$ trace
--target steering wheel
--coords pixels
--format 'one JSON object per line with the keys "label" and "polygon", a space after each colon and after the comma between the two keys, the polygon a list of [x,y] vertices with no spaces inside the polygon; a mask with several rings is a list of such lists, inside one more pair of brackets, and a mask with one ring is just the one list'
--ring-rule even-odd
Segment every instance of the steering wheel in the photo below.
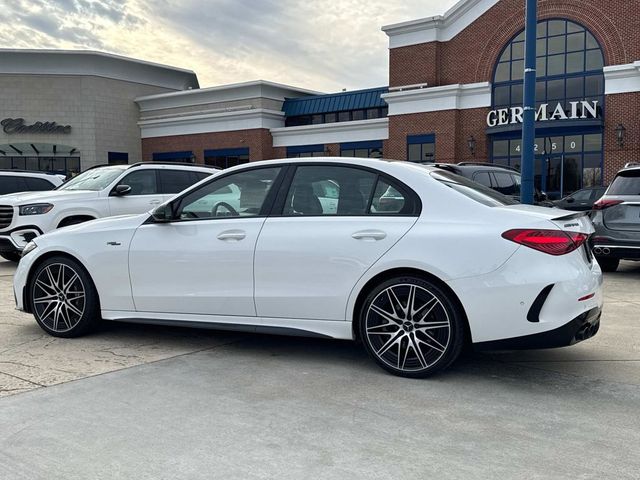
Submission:
{"label": "steering wheel", "polygon": [[212,216],[217,217],[218,215],[218,211],[219,207],[223,207],[225,208],[230,212],[231,216],[239,216],[239,213],[229,204],[226,202],[222,201],[217,203],[212,207]]}

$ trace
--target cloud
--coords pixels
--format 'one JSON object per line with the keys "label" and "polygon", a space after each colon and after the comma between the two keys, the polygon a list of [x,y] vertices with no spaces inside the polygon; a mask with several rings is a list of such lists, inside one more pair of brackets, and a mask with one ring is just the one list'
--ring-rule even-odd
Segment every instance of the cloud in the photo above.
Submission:
{"label": "cloud", "polygon": [[388,73],[388,40],[379,28],[385,24],[444,13],[456,0],[316,0],[310,3],[290,0],[0,0],[7,5],[0,8],[0,47],[43,48],[72,48],[97,49],[151,61],[193,69],[198,75],[202,86],[245,81],[261,78],[319,90],[330,91],[386,85]]}

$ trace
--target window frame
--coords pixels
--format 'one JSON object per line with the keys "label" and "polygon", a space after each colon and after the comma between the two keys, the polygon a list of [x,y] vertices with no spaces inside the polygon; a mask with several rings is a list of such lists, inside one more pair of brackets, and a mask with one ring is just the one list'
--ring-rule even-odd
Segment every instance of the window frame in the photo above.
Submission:
{"label": "window frame", "polygon": [[[161,223],[174,223],[227,220],[244,220],[260,218],[267,218],[272,210],[275,199],[283,182],[289,168],[289,164],[281,164],[279,165],[264,165],[245,168],[240,171],[232,171],[218,175],[214,175],[204,183],[195,186],[195,184],[164,205],[168,206],[171,210],[172,219]],[[248,217],[235,216],[223,217],[193,218],[178,218],[178,212],[182,206],[183,200],[189,195],[198,189],[205,188],[213,182],[227,178],[227,177],[261,169],[273,169],[278,167],[280,170],[274,179],[273,184],[266,196],[259,214]],[[146,223],[158,223],[150,216]]]}
{"label": "window frame", "polygon": [[[110,196],[113,196],[117,187],[122,184],[125,179],[129,176],[136,173],[147,171],[151,171],[155,174],[156,189],[156,193],[136,194],[129,193],[122,196],[126,197],[135,196],[135,197],[148,196],[152,196],[163,195],[160,191],[160,179],[158,173],[158,169],[154,168],[145,168],[141,169],[125,169],[122,176],[117,179],[113,185],[110,192]],[[128,183],[124,183],[125,185],[129,185]]]}
{"label": "window frame", "polygon": [[[279,187],[278,193],[268,217],[281,218],[323,218],[368,217],[411,217],[416,218],[420,216],[422,212],[422,203],[418,194],[403,182],[379,170],[365,166],[343,163],[316,162],[310,161],[302,163],[292,163],[288,165],[287,172],[282,184]],[[368,200],[364,215],[354,214],[347,215],[343,214],[329,215],[322,214],[314,215],[300,215],[284,214],[285,203],[293,183],[297,169],[303,167],[337,167],[361,170],[376,175],[370,196]],[[375,193],[378,183],[381,178],[394,188],[404,195],[407,200],[412,206],[412,211],[409,213],[392,213],[388,212],[380,213],[373,213],[370,211],[373,197]]]}

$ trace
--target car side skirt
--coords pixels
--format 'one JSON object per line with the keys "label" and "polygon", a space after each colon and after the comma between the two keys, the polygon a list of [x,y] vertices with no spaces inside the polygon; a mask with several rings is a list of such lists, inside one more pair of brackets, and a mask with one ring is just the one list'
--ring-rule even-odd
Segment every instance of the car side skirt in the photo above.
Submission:
{"label": "car side skirt", "polygon": [[195,328],[250,332],[281,335],[329,338],[351,340],[353,335],[350,321],[335,321],[277,318],[229,316],[144,312],[102,310],[102,318],[105,320],[144,324],[179,326]]}

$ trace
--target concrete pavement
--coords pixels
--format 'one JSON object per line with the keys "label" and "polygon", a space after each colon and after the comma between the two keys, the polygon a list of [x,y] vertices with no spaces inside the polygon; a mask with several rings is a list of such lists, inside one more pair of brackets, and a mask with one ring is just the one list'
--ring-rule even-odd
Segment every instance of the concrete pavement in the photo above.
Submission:
{"label": "concrete pavement", "polygon": [[640,479],[640,265],[626,263],[617,274],[606,274],[606,302],[602,328],[595,338],[567,349],[465,356],[449,371],[430,380],[414,381],[392,377],[376,367],[359,347],[347,342],[113,324],[91,337],[69,341],[44,336],[29,316],[10,311],[7,290],[12,269],[0,263],[0,383],[6,396],[0,399],[0,479],[95,479],[223,478],[228,479],[306,478],[349,479],[430,478],[555,478]]}

